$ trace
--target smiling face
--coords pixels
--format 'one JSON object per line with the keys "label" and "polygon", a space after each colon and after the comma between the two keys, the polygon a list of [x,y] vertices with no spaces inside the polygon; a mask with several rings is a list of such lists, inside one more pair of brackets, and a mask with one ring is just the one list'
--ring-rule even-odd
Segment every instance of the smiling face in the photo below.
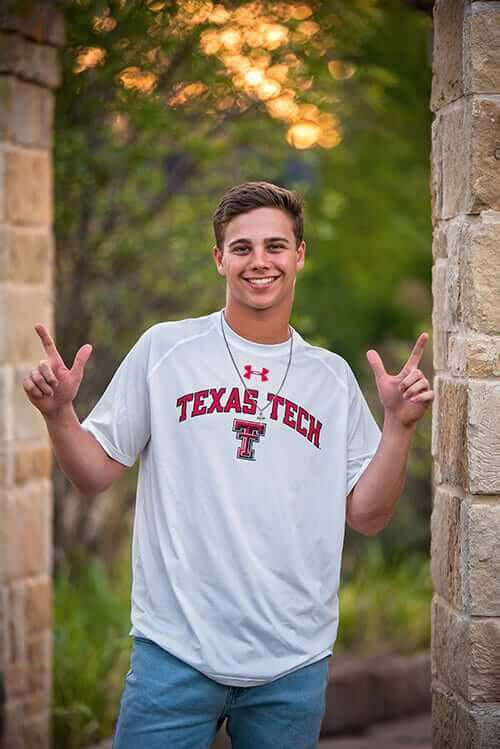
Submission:
{"label": "smiling face", "polygon": [[258,310],[274,308],[289,315],[293,301],[296,273],[304,266],[305,240],[296,249],[296,240],[293,230],[292,218],[286,211],[272,207],[260,207],[235,217],[226,225],[223,252],[217,247],[212,248],[218,273],[226,278],[226,293],[228,306]]}

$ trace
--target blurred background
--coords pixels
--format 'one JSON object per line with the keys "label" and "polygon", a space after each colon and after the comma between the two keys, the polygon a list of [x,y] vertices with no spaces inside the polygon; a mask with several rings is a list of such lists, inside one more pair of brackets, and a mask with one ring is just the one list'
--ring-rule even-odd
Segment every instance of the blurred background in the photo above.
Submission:
{"label": "blurred background", "polygon": [[[298,277],[292,323],[307,340],[342,355],[351,364],[380,428],[384,419],[365,351],[376,347],[391,374],[400,370],[420,332],[431,329],[430,108],[432,29],[431,2],[352,0],[292,2],[230,2],[129,0],[59,0],[66,20],[66,47],[59,53],[64,77],[56,99],[54,148],[56,265],[55,269],[56,343],[68,365],[84,342],[95,347],[74,407],[81,421],[97,402],[122,359],[144,330],[157,322],[207,314],[224,305],[224,284],[212,261],[212,215],[223,192],[233,184],[260,178],[301,192],[305,202],[306,265]],[[53,728],[55,745],[75,749],[112,735],[130,652],[130,548],[138,463],[107,492],[91,498],[77,495],[54,461],[54,561],[55,599]],[[431,409],[420,421],[412,447],[405,490],[390,525],[375,537],[364,537],[346,527],[340,595],[340,625],[334,653],[410,652],[430,645]],[[432,383],[432,336],[420,366]]]}

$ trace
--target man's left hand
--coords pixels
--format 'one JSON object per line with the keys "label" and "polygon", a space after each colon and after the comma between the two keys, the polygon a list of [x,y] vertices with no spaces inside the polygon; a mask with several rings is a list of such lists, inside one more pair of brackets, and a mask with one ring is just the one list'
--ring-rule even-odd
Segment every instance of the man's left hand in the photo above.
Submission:
{"label": "man's left hand", "polygon": [[397,375],[390,375],[386,371],[380,355],[374,350],[369,350],[366,355],[375,377],[378,392],[380,401],[386,413],[391,415],[405,427],[414,426],[423,415],[430,404],[434,399],[434,393],[421,370],[417,368],[429,336],[425,331],[418,338],[412,351],[406,363]]}

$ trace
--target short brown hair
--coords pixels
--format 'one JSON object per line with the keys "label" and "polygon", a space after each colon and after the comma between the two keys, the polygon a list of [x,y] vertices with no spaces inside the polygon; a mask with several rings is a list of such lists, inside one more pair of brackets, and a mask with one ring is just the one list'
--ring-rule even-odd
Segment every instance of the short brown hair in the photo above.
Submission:
{"label": "short brown hair", "polygon": [[226,225],[237,215],[248,212],[259,207],[274,207],[287,211],[292,220],[294,233],[298,248],[303,238],[304,228],[303,205],[303,199],[298,193],[265,181],[248,181],[232,187],[225,192],[213,216],[213,226],[216,244],[222,252]]}

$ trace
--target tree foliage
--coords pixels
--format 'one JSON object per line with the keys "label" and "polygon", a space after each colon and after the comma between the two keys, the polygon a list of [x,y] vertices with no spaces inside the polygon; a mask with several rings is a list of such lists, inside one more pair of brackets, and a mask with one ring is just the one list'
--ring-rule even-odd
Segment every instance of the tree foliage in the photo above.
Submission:
{"label": "tree foliage", "polygon": [[[206,314],[224,303],[224,288],[211,259],[213,240],[211,219],[220,195],[228,186],[249,179],[264,179],[301,190],[306,200],[307,265],[298,283],[293,322],[306,337],[347,357],[360,371],[360,350],[393,339],[410,338],[429,315],[430,232],[428,202],[429,113],[427,104],[430,75],[427,58],[429,19],[394,1],[342,0],[335,2],[173,2],[105,0],[59,0],[66,22],[66,45],[60,56],[64,83],[57,92],[55,122],[56,341],[68,362],[82,343],[91,342],[95,348],[75,407],[83,418],[102,393],[121,359],[145,329],[158,321]],[[94,519],[97,499],[74,497],[69,483],[55,465],[55,537],[57,562],[75,543],[97,549],[102,528]],[[127,508],[133,506],[136,470],[127,473],[108,539],[120,536]]]}

